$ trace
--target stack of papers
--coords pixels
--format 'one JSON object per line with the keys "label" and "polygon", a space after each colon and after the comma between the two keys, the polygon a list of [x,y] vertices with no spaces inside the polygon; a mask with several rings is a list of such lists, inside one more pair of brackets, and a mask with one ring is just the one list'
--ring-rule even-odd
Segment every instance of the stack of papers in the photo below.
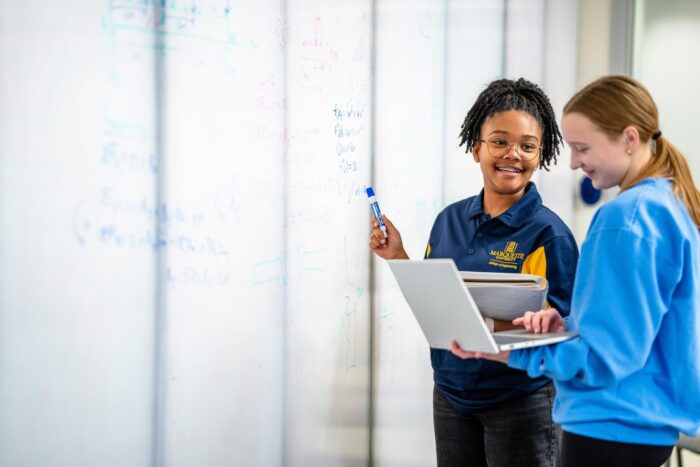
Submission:
{"label": "stack of papers", "polygon": [[523,315],[525,311],[537,311],[547,307],[547,301],[548,284],[546,279],[535,275],[510,273],[497,273],[466,271],[460,271],[461,276],[482,315],[494,319],[510,321]]}

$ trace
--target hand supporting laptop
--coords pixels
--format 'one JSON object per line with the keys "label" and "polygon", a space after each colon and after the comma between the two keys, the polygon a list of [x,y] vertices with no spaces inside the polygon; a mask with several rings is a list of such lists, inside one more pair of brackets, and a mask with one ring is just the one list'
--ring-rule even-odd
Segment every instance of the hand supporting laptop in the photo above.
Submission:
{"label": "hand supporting laptop", "polygon": [[[528,332],[537,333],[562,332],[566,330],[566,323],[559,313],[555,308],[548,308],[537,312],[527,311],[523,316],[513,320],[512,324],[516,326],[523,326]],[[485,359],[507,363],[510,355],[510,351],[503,351],[494,354],[490,353],[466,351],[460,348],[456,341],[452,341],[450,350],[454,355],[464,359],[469,359],[473,358],[478,359],[484,358]]]}
{"label": "hand supporting laptop", "polygon": [[474,352],[462,350],[459,346],[456,341],[452,341],[451,346],[451,351],[454,355],[463,359],[486,359],[500,362],[506,364],[510,356],[510,351],[502,351],[498,353],[492,354],[493,353]]}

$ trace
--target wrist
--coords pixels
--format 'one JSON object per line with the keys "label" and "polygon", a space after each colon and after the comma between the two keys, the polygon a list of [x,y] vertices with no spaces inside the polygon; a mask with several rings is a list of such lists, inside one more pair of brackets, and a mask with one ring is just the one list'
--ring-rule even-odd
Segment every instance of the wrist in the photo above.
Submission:
{"label": "wrist", "polygon": [[402,249],[399,253],[395,255],[392,259],[410,259],[408,255],[405,250]]}

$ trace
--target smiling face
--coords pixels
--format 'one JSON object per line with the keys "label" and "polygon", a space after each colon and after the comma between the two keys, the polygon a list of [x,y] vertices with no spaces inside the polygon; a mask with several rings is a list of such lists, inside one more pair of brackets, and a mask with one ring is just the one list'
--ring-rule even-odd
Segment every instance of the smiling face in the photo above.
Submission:
{"label": "smiling face", "polygon": [[625,179],[629,177],[632,159],[627,152],[630,145],[623,135],[618,138],[612,138],[585,116],[580,113],[572,112],[565,115],[562,120],[562,131],[564,139],[571,149],[571,169],[581,168],[590,179],[594,187],[600,189],[608,188],[623,184]]}
{"label": "smiling face", "polygon": [[480,139],[486,141],[495,141],[511,145],[505,155],[500,158],[492,156],[487,143],[477,142],[472,150],[474,158],[480,165],[484,181],[484,190],[487,195],[504,195],[520,197],[540,162],[539,151],[535,158],[529,161],[523,160],[519,154],[519,146],[530,144],[537,146],[541,144],[542,130],[536,119],[526,112],[517,110],[508,110],[491,116],[482,124]]}

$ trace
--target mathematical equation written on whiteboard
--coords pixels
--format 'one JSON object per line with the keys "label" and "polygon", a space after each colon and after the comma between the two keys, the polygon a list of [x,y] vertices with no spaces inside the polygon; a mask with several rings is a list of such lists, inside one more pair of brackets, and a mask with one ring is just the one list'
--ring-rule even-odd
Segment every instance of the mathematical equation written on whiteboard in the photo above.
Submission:
{"label": "mathematical equation written on whiteboard", "polygon": [[333,113],[335,120],[335,124],[333,130],[336,141],[336,153],[339,159],[338,167],[341,173],[345,174],[358,171],[358,163],[356,159],[356,154],[359,143],[359,138],[363,131],[365,122],[364,123],[365,106],[355,104],[352,100],[343,105],[334,104]]}
{"label": "mathematical equation written on whiteboard", "polygon": [[233,27],[232,9],[229,0],[220,1],[144,0],[110,0],[109,5],[108,22],[109,28],[113,30],[117,29],[155,33],[162,35],[175,35],[193,38],[230,45],[236,44],[236,37]]}
{"label": "mathematical equation written on whiteboard", "polygon": [[[197,254],[205,254],[213,256],[227,256],[231,253],[225,246],[223,240],[211,235],[211,229],[206,228],[210,216],[199,210],[191,211],[164,203],[155,203],[147,196],[136,196],[121,194],[117,186],[107,186],[102,189],[98,203],[82,203],[78,205],[74,218],[74,235],[80,245],[99,243],[121,248],[149,248],[155,251],[166,248]],[[240,219],[234,215],[220,213],[230,222],[239,223]]]}

